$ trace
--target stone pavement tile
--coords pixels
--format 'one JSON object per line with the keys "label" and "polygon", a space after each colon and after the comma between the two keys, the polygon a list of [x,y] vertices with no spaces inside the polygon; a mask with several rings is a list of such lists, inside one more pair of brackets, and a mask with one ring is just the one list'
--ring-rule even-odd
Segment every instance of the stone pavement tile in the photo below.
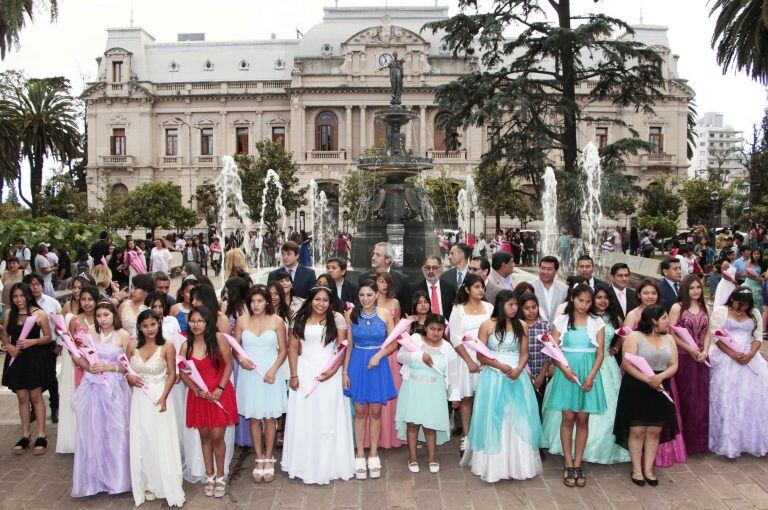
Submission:
{"label": "stone pavement tile", "polygon": [[334,507],[352,507],[356,508],[360,505],[361,487],[361,483],[355,480],[353,481],[338,481],[334,482],[334,498],[333,503]]}
{"label": "stone pavement tile", "polygon": [[728,499],[723,501],[729,509],[734,510],[738,510],[753,509],[756,507],[751,503],[744,499]]}
{"label": "stone pavement tile", "polygon": [[631,485],[630,490],[642,507],[643,509],[650,510],[654,510],[659,509],[659,510],[672,508],[670,504],[657,490],[648,486],[642,487]]}
{"label": "stone pavement tile", "polygon": [[[555,500],[548,488],[530,488],[526,487],[522,490],[528,502],[533,508],[537,509],[552,508],[555,504]],[[573,493],[573,501],[579,501],[578,494]]]}
{"label": "stone pavement tile", "polygon": [[717,474],[717,472],[705,458],[701,456],[695,456],[688,459],[688,466],[691,471],[698,476],[708,475],[713,474]]}
{"label": "stone pavement tile", "polygon": [[[380,491],[372,492],[363,492],[362,499],[362,510],[381,510],[388,507],[387,493],[383,490]],[[311,507],[318,509],[327,507],[319,506]]]}
{"label": "stone pavement tile", "polygon": [[756,483],[752,483],[748,484],[735,484],[737,490],[743,494],[745,498],[758,508],[764,509],[768,509],[768,493]]}
{"label": "stone pavement tile", "polygon": [[387,485],[387,506],[396,508],[401,507],[412,507],[415,503],[415,498],[413,484],[410,480],[406,482],[389,482]]}
{"label": "stone pavement tile", "polygon": [[680,472],[678,473],[673,473],[663,478],[667,478],[673,482],[677,484],[681,484],[694,483],[700,480],[698,476],[692,472]]}
{"label": "stone pavement tile", "polygon": [[[410,482],[414,478],[414,474],[409,471],[402,471],[399,470],[395,471],[387,471],[385,475],[386,481],[391,482]],[[364,484],[363,490],[365,490],[365,486],[370,484],[368,483],[374,480],[366,480]],[[428,473],[427,467],[422,467],[421,471],[425,471]],[[376,490],[383,490],[381,487]]]}
{"label": "stone pavement tile", "polygon": [[[388,479],[385,475],[382,474],[381,478],[375,479],[368,478],[361,486],[363,493],[370,492],[382,492],[386,490],[386,486]],[[412,481],[411,477],[401,480],[403,481]]]}
{"label": "stone pavement tile", "polygon": [[[685,491],[689,496],[691,501],[699,508],[706,509],[722,509],[727,507],[715,494],[711,489],[698,480],[696,483],[685,483],[681,484]],[[678,505],[676,502],[676,509]]]}
{"label": "stone pavement tile", "polygon": [[725,471],[720,474],[728,481],[733,484],[747,484],[752,482],[749,476],[745,473],[739,470],[735,470],[731,471]]}
{"label": "stone pavement tile", "polygon": [[681,501],[690,499],[688,495],[680,485],[676,483],[668,476],[658,476],[659,484],[658,486],[654,488],[666,501]]}
{"label": "stone pavement tile", "polygon": [[0,480],[4,481],[13,482],[21,482],[26,480],[32,475],[32,471],[28,469],[24,468],[12,467],[3,473]]}
{"label": "stone pavement tile", "polygon": [[438,476],[427,471],[426,473],[423,471],[413,477],[414,487],[416,491],[426,491],[439,490],[439,481]]}
{"label": "stone pavement tile", "polygon": [[[334,495],[333,489],[305,491],[304,499],[302,508],[310,510],[331,508],[333,503]],[[262,509],[266,507],[258,507]]]}
{"label": "stone pavement tile", "polygon": [[285,483],[279,490],[277,498],[277,508],[302,508],[304,497],[304,484],[296,480],[291,480]]}
{"label": "stone pavement tile", "polygon": [[503,508],[525,508],[529,506],[527,497],[524,493],[523,488],[525,482],[517,481],[509,481],[505,480],[494,484],[498,499]]}
{"label": "stone pavement tile", "polygon": [[440,492],[436,490],[415,490],[415,505],[418,510],[442,510],[443,508],[442,500]]}
{"label": "stone pavement tile", "polygon": [[701,477],[702,482],[714,492],[718,498],[725,500],[734,499],[741,499],[742,497],[741,493],[735,488],[733,484],[720,475],[706,475]]}
{"label": "stone pavement tile", "polygon": [[52,482],[42,483],[36,494],[30,499],[28,499],[29,503],[24,507],[29,508],[54,508],[59,500],[69,498],[71,490],[71,483],[64,481],[50,481]]}
{"label": "stone pavement tile", "polygon": [[604,492],[609,501],[613,503],[624,503],[638,501],[630,489],[630,482],[622,478],[618,478],[616,479],[598,480],[598,483]]}
{"label": "stone pavement tile", "polygon": [[613,507],[605,494],[598,484],[592,484],[578,491],[582,501],[591,508],[597,510],[603,510],[612,509]]}
{"label": "stone pavement tile", "polygon": [[465,482],[449,481],[448,482],[440,481],[440,492],[443,500],[443,504],[446,508],[470,506],[471,504],[471,499],[467,488]]}
{"label": "stone pavement tile", "polygon": [[473,508],[487,510],[485,509],[492,510],[499,509],[501,505],[494,487],[489,487],[487,488],[475,488],[468,490],[471,502],[472,502]]}
{"label": "stone pavement tile", "polygon": [[766,474],[766,465],[753,457],[745,456],[740,458],[738,462],[738,466],[740,471],[748,475],[762,475]]}
{"label": "stone pavement tile", "polygon": [[[440,482],[464,481],[465,477],[465,473],[464,469],[459,468],[453,469],[446,469],[441,466],[440,472],[438,474]],[[472,472],[467,470],[467,475],[474,477],[471,473]]]}

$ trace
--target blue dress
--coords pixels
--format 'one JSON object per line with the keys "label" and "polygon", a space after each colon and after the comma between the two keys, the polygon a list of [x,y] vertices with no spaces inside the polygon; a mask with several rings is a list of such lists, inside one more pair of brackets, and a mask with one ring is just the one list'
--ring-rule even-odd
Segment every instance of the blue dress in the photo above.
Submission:
{"label": "blue dress", "polygon": [[[278,418],[287,411],[288,396],[285,380],[278,375],[273,384],[267,384],[255,370],[246,370],[241,368],[238,373],[236,392],[239,414],[248,419]],[[274,364],[278,355],[278,339],[275,331],[271,330],[266,331],[259,336],[245,329],[242,334],[242,345],[246,353],[262,372],[266,373]]]}
{"label": "blue dress", "polygon": [[[555,374],[547,390],[543,407],[550,410],[565,410],[601,414],[606,412],[607,406],[600,372],[595,376],[592,389],[588,392],[584,392],[579,385],[565,377],[561,370],[556,369]],[[572,369],[582,384],[592,369],[596,356],[596,347],[590,340],[586,327],[583,326],[565,330],[562,335],[562,350]]]}
{"label": "blue dress", "polygon": [[353,346],[348,367],[348,375],[350,379],[350,390],[345,390],[344,395],[351,398],[353,403],[376,403],[385,404],[391,399],[397,397],[397,392],[393,379],[388,360],[384,357],[377,366],[370,370],[368,368],[368,362],[379,350],[387,335],[386,330],[386,324],[379,316],[375,308],[372,317],[360,315],[356,324],[352,321],[351,328]]}
{"label": "blue dress", "polygon": [[[460,465],[469,465],[473,474],[490,483],[503,479],[530,479],[541,473],[542,466],[539,448],[546,446],[543,436],[536,395],[530,379],[524,370],[515,380],[509,379],[505,374],[486,365],[480,374],[474,402],[470,431],[467,437],[467,446]],[[515,368],[519,365],[520,344],[513,332],[506,332],[501,343],[496,333],[488,336],[488,347],[496,356],[498,361]]]}
{"label": "blue dress", "polygon": [[[629,452],[616,443],[616,439],[613,433],[619,388],[621,384],[621,374],[617,363],[613,355],[608,352],[616,330],[611,324],[609,319],[605,318],[605,356],[599,371],[605,393],[607,408],[604,414],[589,414],[589,434],[584,453],[582,458],[588,462],[604,464],[612,464],[630,461]],[[544,411],[543,425],[545,437],[549,445],[550,454],[562,455],[562,446],[560,436],[560,427],[562,419],[562,412],[548,409]]]}

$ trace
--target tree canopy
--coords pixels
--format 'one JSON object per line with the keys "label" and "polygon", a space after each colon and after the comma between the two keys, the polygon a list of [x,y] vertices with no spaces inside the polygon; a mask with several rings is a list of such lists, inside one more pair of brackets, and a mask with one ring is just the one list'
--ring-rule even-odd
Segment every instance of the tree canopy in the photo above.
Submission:
{"label": "tree canopy", "polygon": [[149,182],[138,186],[121,197],[117,203],[115,212],[109,219],[110,226],[114,228],[125,228],[131,230],[143,228],[151,231],[153,238],[156,228],[186,230],[197,224],[200,219],[195,212],[183,206],[181,200],[181,188],[175,184],[162,182]]}
{"label": "tree canopy", "polygon": [[32,21],[36,12],[41,10],[41,4],[48,4],[52,21],[55,20],[58,14],[58,0],[52,0],[39,1],[31,0],[3,0],[0,12],[0,58],[4,59],[11,48],[19,45],[19,35],[26,24],[26,18]]}
{"label": "tree canopy", "polygon": [[768,0],[715,0],[712,4],[710,17],[717,13],[714,32],[712,38],[712,48],[716,50],[717,61],[723,68],[724,73],[731,69],[746,72],[751,78],[764,84],[768,84],[768,17]]}

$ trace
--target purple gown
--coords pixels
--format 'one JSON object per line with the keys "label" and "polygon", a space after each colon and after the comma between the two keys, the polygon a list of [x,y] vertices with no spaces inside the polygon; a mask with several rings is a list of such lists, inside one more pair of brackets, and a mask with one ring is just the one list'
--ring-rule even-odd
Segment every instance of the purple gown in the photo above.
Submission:
{"label": "purple gown", "polygon": [[[131,393],[129,387],[122,374],[113,372],[105,373],[110,385],[111,393],[100,376],[86,372],[80,384],[73,394],[71,400],[77,423],[73,475],[72,497],[81,497],[94,495],[101,492],[116,494],[131,491],[130,454],[129,438]],[[103,364],[117,364],[117,358],[124,352],[120,347],[109,343],[100,343],[96,341],[96,349]]]}
{"label": "purple gown", "polygon": [[[768,407],[764,404],[768,393],[768,366],[758,351],[747,366],[741,365],[726,354],[716,345],[710,351],[710,359],[712,366],[710,379],[709,434],[709,448],[714,453],[731,458],[739,457],[744,452],[758,457],[768,454]],[[742,352],[747,352],[751,347],[755,325],[753,319],[740,322],[727,318],[724,327],[738,343]]]}
{"label": "purple gown", "polygon": [[[684,349],[678,349],[678,370],[674,378],[676,384],[679,400],[678,404],[683,428],[683,437],[688,455],[708,452],[709,408],[709,391],[710,369],[705,363],[697,363]],[[706,311],[702,310],[694,316],[689,310],[684,310],[681,315],[678,325],[686,329],[697,343],[699,350],[703,350],[703,344],[710,323]]]}

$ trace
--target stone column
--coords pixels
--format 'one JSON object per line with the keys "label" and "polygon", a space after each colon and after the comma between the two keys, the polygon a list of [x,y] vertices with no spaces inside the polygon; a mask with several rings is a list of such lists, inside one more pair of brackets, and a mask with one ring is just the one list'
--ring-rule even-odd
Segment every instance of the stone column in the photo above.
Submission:
{"label": "stone column", "polygon": [[366,106],[361,104],[360,109],[360,152],[362,153],[368,146],[366,130],[367,125],[366,110]]}
{"label": "stone column", "polygon": [[346,156],[347,160],[350,160],[352,156],[352,106],[346,106],[345,119],[345,144]]}
{"label": "stone column", "polygon": [[222,156],[230,154],[234,152],[229,150],[227,143],[227,131],[228,129],[226,115],[227,115],[225,110],[220,111],[219,134],[219,140],[218,140],[216,153]]}
{"label": "stone column", "polygon": [[422,156],[426,156],[427,143],[426,140],[426,105],[421,105],[420,108],[419,131],[419,151]]}
{"label": "stone column", "polygon": [[264,139],[263,128],[263,114],[262,110],[257,112],[256,129],[256,142],[260,141]]}
{"label": "stone column", "polygon": [[299,134],[301,147],[300,160],[306,160],[306,150],[307,152],[306,143],[306,106],[301,104],[300,113]]}

